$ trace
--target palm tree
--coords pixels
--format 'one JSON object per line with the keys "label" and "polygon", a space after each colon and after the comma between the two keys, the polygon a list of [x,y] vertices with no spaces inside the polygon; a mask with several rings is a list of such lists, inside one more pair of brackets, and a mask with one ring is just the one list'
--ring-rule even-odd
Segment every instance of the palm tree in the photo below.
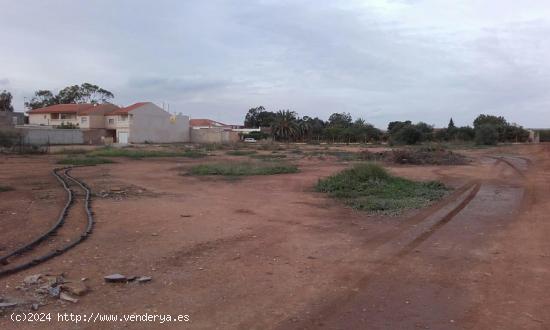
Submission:
{"label": "palm tree", "polygon": [[303,140],[304,140],[309,137],[311,129],[311,125],[309,122],[308,118],[304,117],[304,119],[298,121],[298,129],[300,138]]}
{"label": "palm tree", "polygon": [[272,124],[272,133],[275,139],[280,140],[288,141],[294,138],[298,135],[299,131],[298,126],[296,122],[296,116],[295,112],[288,110],[279,110],[276,114],[274,120]]}

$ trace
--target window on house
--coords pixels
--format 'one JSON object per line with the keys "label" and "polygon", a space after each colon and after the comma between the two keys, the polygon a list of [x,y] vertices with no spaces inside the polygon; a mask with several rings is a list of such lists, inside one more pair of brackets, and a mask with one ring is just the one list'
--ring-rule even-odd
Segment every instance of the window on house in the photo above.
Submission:
{"label": "window on house", "polygon": [[116,122],[114,122],[114,118],[109,118],[108,120],[108,124],[112,125]]}
{"label": "window on house", "polygon": [[87,123],[88,118],[86,117],[81,117],[81,122],[82,124]]}
{"label": "window on house", "polygon": [[122,121],[127,121],[128,117],[128,115],[121,115],[120,117],[119,115],[119,120]]}
{"label": "window on house", "polygon": [[[44,119],[47,119],[47,115],[44,115]],[[52,116],[52,118],[53,118],[53,117]]]}
{"label": "window on house", "polygon": [[69,113],[62,113],[61,115],[60,113],[60,118],[63,119],[73,119],[74,117],[74,115]]}
{"label": "window on house", "polygon": [[[51,115],[51,119],[59,119],[59,114],[57,113],[52,113]],[[46,119],[46,116],[45,117]]]}

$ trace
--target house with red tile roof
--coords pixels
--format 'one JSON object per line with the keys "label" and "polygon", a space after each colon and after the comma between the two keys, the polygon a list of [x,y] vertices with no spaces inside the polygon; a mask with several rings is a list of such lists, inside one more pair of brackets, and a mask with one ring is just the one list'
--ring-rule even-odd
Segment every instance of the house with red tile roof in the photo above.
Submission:
{"label": "house with red tile roof", "polygon": [[189,117],[180,114],[173,115],[151,102],[139,102],[126,107],[120,108],[112,112],[105,114],[105,126],[106,130],[115,132],[115,138],[118,143],[143,143],[148,142],[157,143],[190,142],[189,121]]}
{"label": "house with red tile roof", "polygon": [[157,143],[188,142],[190,138],[189,127],[189,116],[173,115],[151,102],[139,102],[126,107],[121,107],[111,104],[60,104],[28,111],[30,125],[37,126],[57,127],[69,124],[83,130],[102,130],[101,134],[106,138],[111,138],[114,142],[123,144],[130,143],[141,143],[148,142]]}
{"label": "house with red tile roof", "polygon": [[70,124],[83,129],[104,128],[104,115],[115,110],[119,109],[119,106],[107,103],[105,104],[59,104],[28,111],[30,125],[49,126],[58,126]]}

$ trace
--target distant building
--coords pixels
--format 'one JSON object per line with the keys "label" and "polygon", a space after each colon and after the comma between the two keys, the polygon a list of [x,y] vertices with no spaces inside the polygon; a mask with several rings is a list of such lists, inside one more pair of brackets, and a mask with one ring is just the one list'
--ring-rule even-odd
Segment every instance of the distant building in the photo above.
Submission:
{"label": "distant building", "polygon": [[208,119],[190,119],[190,125],[191,129],[195,129],[216,128],[220,128],[233,129],[232,125],[228,125],[223,123]]}
{"label": "distant building", "polygon": [[98,105],[92,104],[59,104],[28,111],[30,125],[47,126],[54,126],[71,125],[82,129],[97,128],[105,128],[105,114],[120,108],[118,106],[111,104],[102,104]]}
{"label": "distant building", "polygon": [[150,102],[140,102],[123,108],[110,104],[60,104],[28,111],[29,119],[29,124],[33,126],[54,128],[65,127],[69,125],[81,130],[100,130],[103,140],[107,139],[120,144],[149,142],[156,143],[189,142],[190,137],[189,128],[189,117],[181,115],[172,115],[161,108]]}
{"label": "distant building", "polygon": [[528,141],[532,143],[540,143],[540,133],[536,130],[528,129],[529,135]]}
{"label": "distant building", "polygon": [[19,112],[0,111],[0,128],[4,128],[13,127],[17,125],[23,125],[25,122],[25,114],[20,112]]}
{"label": "distant building", "polygon": [[105,115],[105,126],[107,130],[116,131],[116,140],[120,143],[141,143],[148,142],[159,143],[190,142],[189,121],[189,116],[180,115],[172,115],[156,105],[150,102],[140,102],[127,107],[118,109]]}

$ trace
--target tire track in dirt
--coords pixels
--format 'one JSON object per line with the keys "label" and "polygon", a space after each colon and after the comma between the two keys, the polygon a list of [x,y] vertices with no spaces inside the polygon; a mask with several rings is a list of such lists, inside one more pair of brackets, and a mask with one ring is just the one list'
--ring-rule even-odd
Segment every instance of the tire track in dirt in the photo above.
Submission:
{"label": "tire track in dirt", "polygon": [[520,175],[520,177],[524,179],[526,178],[525,173],[521,170],[514,164],[503,156],[499,156],[501,157],[490,157],[498,160],[501,162],[505,163],[505,164],[510,166],[516,173]]}
{"label": "tire track in dirt", "polygon": [[507,165],[513,169],[525,182],[523,186],[524,188],[524,193],[521,205],[519,211],[521,213],[529,210],[531,206],[537,203],[537,195],[535,189],[536,184],[526,175],[525,171],[521,170],[518,166],[514,164],[506,158],[519,159],[525,161],[527,166],[527,170],[531,170],[532,167],[536,166],[531,159],[525,157],[517,156],[489,156],[489,157]]}
{"label": "tire track in dirt", "polygon": [[374,238],[367,241],[366,243],[377,247],[386,243],[397,237],[406,231],[414,228],[419,224],[424,222],[449,205],[459,200],[462,195],[467,191],[478,185],[477,181],[470,181],[456,190],[450,195],[443,200],[420,211],[415,215],[398,224],[396,229],[393,229]]}
{"label": "tire track in dirt", "polygon": [[[401,225],[397,232],[389,232],[380,238],[371,241],[378,248],[396,238],[402,233],[414,228],[414,224],[418,224],[426,222],[440,210],[451,204],[464,196],[460,203],[411,240],[404,246],[395,251],[391,251],[386,254],[378,255],[377,267],[369,269],[368,273],[352,286],[356,289],[350,290],[344,294],[340,294],[329,300],[329,302],[313,307],[313,312],[308,313],[312,316],[305,318],[295,317],[287,319],[277,326],[278,329],[315,329],[323,326],[323,320],[335,316],[334,312],[340,310],[342,306],[353,304],[354,299],[371,284],[375,277],[387,273],[399,263],[401,259],[407,256],[421,244],[431,237],[452,220],[474,200],[482,186],[482,181],[476,180],[466,184],[457,190],[453,195],[440,205],[434,205],[432,208],[418,214]],[[493,166],[498,166],[501,162],[513,168],[515,172],[523,178],[525,178],[525,174],[519,168],[509,161],[495,156],[496,161]],[[530,197],[524,197],[524,199],[530,199]],[[299,322],[295,322],[298,318]]]}
{"label": "tire track in dirt", "polygon": [[473,200],[479,191],[481,187],[481,183],[475,183],[473,187],[463,201],[456,207],[452,211],[447,214],[440,220],[433,225],[427,230],[404,247],[397,255],[398,257],[402,257],[409,253],[419,245],[426,240],[431,236],[439,229],[449,222],[461,211]]}
{"label": "tire track in dirt", "polygon": [[444,202],[430,210],[416,216],[411,219],[408,226],[404,224],[403,229],[398,232],[392,232],[383,236],[386,238],[390,237],[389,241],[384,241],[376,240],[377,248],[381,247],[397,237],[411,227],[411,222],[420,223],[428,221],[439,211],[450,205],[454,202],[460,202],[436,221],[432,225],[425,229],[407,244],[396,251],[394,249],[377,255],[375,260],[369,262],[377,265],[351,286],[355,290],[350,290],[345,294],[334,297],[329,303],[322,305],[309,315],[319,315],[322,317],[310,317],[298,323],[294,322],[296,318],[291,318],[283,321],[276,329],[313,329],[317,328],[322,324],[323,316],[331,315],[342,306],[350,304],[359,294],[359,293],[370,285],[374,277],[387,272],[419,245],[429,238],[446,224],[448,223],[474,199],[481,187],[481,182],[471,182],[462,187],[450,198]]}

